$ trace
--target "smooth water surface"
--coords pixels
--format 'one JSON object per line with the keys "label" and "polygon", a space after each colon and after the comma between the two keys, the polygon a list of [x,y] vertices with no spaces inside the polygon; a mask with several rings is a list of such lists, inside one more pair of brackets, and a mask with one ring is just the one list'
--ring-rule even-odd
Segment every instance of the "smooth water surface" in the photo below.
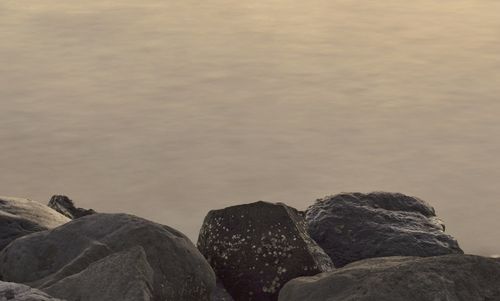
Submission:
{"label": "smooth water surface", "polygon": [[488,0],[399,1],[296,0],[181,0],[82,0],[1,0],[0,9],[0,194],[32,198],[44,202],[53,194],[67,194],[81,206],[107,212],[129,212],[178,228],[194,240],[207,210],[255,200],[282,201],[303,210],[318,197],[345,191],[395,190],[420,197],[432,203],[467,252],[485,254],[500,253],[500,53],[500,2]]}

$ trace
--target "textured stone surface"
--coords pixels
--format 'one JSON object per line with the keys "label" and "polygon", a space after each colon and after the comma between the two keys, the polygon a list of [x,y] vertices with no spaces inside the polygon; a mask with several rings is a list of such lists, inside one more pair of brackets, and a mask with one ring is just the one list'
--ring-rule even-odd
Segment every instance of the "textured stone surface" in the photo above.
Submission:
{"label": "textured stone surface", "polygon": [[8,282],[4,282],[0,281],[0,301],[6,301],[10,300],[15,301],[64,301],[60,299],[53,298],[47,294],[38,290],[22,284]]}
{"label": "textured stone surface", "polygon": [[390,256],[430,256],[463,253],[455,239],[444,233],[444,224],[436,217],[434,209],[425,202],[420,199],[397,193],[374,192],[369,194],[355,193],[345,193],[319,200],[307,209],[306,216],[309,234],[326,252],[330,256],[337,267],[359,260],[367,258]]}
{"label": "textured stone surface", "polygon": [[333,269],[333,264],[329,258],[308,235],[303,219],[296,210],[282,204],[274,204],[263,202],[235,206],[209,212],[202,227],[198,241],[198,247],[210,263],[227,290],[235,300],[241,301],[250,300],[264,301],[277,299],[280,288],[289,280],[302,275],[311,275]]}
{"label": "textured stone surface", "polygon": [[447,255],[423,258],[417,257],[391,257],[367,259],[353,263],[329,273],[325,273],[310,277],[301,277],[288,282],[280,292],[279,301],[372,301],[376,300],[393,301],[495,301],[500,300],[500,261],[494,259],[476,256],[464,255]]}
{"label": "textured stone surface", "polygon": [[227,291],[220,280],[217,280],[217,286],[212,295],[211,300],[212,301],[235,301]]}
{"label": "textured stone surface", "polygon": [[66,196],[62,195],[53,195],[49,201],[48,206],[69,218],[74,219],[82,217],[88,215],[97,213],[92,209],[87,209],[79,208],[75,207],[74,202]]}
{"label": "textured stone surface", "polygon": [[[152,268],[149,264],[144,249],[138,246],[126,251],[115,253],[89,265],[86,269],[79,273],[67,277],[47,287],[43,288],[46,293],[70,300],[88,300],[111,301],[119,300],[122,301],[135,301],[140,300],[148,301],[152,300],[153,293],[151,286],[154,280],[153,278],[154,272]],[[108,280],[113,278],[113,282]]]}
{"label": "textured stone surface", "polygon": [[62,296],[70,301],[121,300],[129,300],[146,301],[151,300],[208,301],[215,286],[215,275],[209,265],[193,244],[182,234],[174,229],[127,214],[93,214],[72,221],[62,226],[52,230],[36,233],[12,243],[0,253],[0,275],[4,280],[22,283],[50,292],[56,297]]}
{"label": "textured stone surface", "polygon": [[28,199],[8,197],[0,197],[0,250],[7,246],[11,241],[28,234],[53,228],[63,224],[69,221],[69,219],[56,211],[40,203]]}

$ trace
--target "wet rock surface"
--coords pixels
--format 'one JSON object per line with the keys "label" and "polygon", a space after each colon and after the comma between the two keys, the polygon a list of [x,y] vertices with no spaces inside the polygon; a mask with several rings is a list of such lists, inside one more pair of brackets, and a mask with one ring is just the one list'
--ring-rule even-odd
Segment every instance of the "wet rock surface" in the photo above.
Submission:
{"label": "wet rock surface", "polygon": [[74,219],[82,217],[88,215],[97,213],[92,209],[87,209],[79,208],[75,207],[74,203],[71,199],[66,196],[62,195],[53,195],[49,201],[48,206],[69,218]]}
{"label": "wet rock surface", "polygon": [[463,252],[454,238],[444,233],[444,224],[436,217],[434,208],[418,198],[412,197],[397,193],[375,192],[370,194],[354,193],[345,193],[321,199],[307,209],[306,216],[309,234],[326,252],[330,256],[337,267],[341,267],[349,263],[367,258],[391,256],[432,256],[450,254],[462,254]]}
{"label": "wet rock surface", "polygon": [[329,273],[325,273],[310,277],[301,277],[288,282],[280,292],[279,301],[371,301],[375,300],[394,301],[425,301],[429,300],[464,301],[495,301],[500,300],[500,261],[490,258],[467,255],[447,255],[423,258],[415,257],[391,257],[367,259],[353,263]]}
{"label": "wet rock surface", "polygon": [[131,300],[138,301],[161,300],[192,301],[208,301],[215,286],[215,276],[210,266],[189,239],[175,229],[126,214],[94,214],[74,220],[55,229],[36,233],[12,243],[0,253],[0,275],[3,280],[24,283],[50,293],[55,297],[63,297],[69,301],[94,301]]}
{"label": "wet rock surface", "polygon": [[56,211],[42,204],[32,200],[20,198],[6,197],[0,197],[0,250],[6,247],[9,243],[18,238],[32,233],[49,229],[59,226],[69,221],[69,219]]}
{"label": "wet rock surface", "polygon": [[234,206],[219,210],[210,211],[206,217],[199,235],[198,247],[211,265],[227,290],[235,300],[241,301],[252,300],[264,301],[277,300],[279,290],[286,282],[294,278],[305,275],[312,275],[333,269],[333,265],[330,259],[318,245],[308,236],[304,220],[296,210],[283,204],[275,204],[264,202]]}
{"label": "wet rock surface", "polygon": [[5,301],[9,300],[18,301],[65,301],[63,300],[54,298],[43,292],[25,285],[21,284],[8,282],[4,282],[0,281],[0,301]]}

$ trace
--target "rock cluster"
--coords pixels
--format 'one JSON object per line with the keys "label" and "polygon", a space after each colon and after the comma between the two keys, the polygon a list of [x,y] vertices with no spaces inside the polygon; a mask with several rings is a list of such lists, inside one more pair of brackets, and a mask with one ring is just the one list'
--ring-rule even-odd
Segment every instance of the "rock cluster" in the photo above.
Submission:
{"label": "rock cluster", "polygon": [[444,224],[437,218],[433,207],[422,200],[398,193],[375,192],[370,194],[354,193],[345,193],[321,199],[307,209],[306,218],[310,235],[330,256],[337,267],[341,267],[349,263],[367,258],[391,256],[433,256],[451,254],[462,254],[463,252],[454,238],[444,233]]}
{"label": "rock cluster", "polygon": [[175,229],[128,214],[106,214],[78,208],[66,196],[53,196],[48,206],[26,199],[0,197],[0,281],[0,300],[37,301],[324,301],[369,301],[373,300],[396,301],[402,300],[411,301],[443,300],[450,301],[500,301],[500,259],[464,255],[455,239],[444,233],[444,225],[437,217],[433,208],[422,200],[401,194],[377,192],[368,194],[346,193],[318,200],[303,213],[281,203],[258,202],[209,211],[200,231],[197,247],[185,236]]}
{"label": "rock cluster", "polygon": [[207,301],[215,286],[215,277],[213,271],[193,244],[181,233],[169,227],[158,224],[128,214],[94,214],[71,221],[56,229],[36,233],[13,242],[0,253],[0,275],[3,280],[12,282],[23,283],[42,290],[53,296],[71,301],[116,300],[144,301],[163,300],[194,301]]}

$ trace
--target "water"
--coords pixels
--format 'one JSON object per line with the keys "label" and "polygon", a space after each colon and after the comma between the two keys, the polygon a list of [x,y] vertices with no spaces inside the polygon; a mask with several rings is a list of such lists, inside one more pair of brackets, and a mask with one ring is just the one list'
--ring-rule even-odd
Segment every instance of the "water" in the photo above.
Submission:
{"label": "water", "polygon": [[129,212],[178,228],[194,240],[207,210],[260,199],[286,202],[302,210],[318,197],[343,191],[397,190],[430,201],[468,253],[499,254],[500,196],[500,118],[500,2],[485,0],[400,1],[290,0],[249,1],[211,0],[203,1],[3,0],[0,10],[0,194],[29,197],[44,202],[54,193],[65,193],[77,201],[78,205],[106,212]]}

